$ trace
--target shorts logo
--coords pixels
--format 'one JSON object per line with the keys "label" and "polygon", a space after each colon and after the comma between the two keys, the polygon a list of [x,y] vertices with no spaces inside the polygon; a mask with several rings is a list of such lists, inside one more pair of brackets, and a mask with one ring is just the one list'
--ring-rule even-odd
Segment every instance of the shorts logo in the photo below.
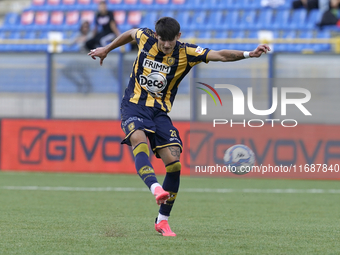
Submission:
{"label": "shorts logo", "polygon": [[148,68],[152,70],[153,70],[164,73],[169,74],[171,70],[171,67],[156,61],[155,61],[145,58],[143,62],[143,67]]}
{"label": "shorts logo", "polygon": [[153,73],[150,73],[148,76],[140,75],[140,85],[148,91],[151,95],[152,96],[156,98],[160,98],[164,95],[161,93],[160,93],[166,86],[167,85],[167,81],[165,77],[160,73],[155,73],[157,72]]}
{"label": "shorts logo", "polygon": [[140,168],[138,172],[140,176],[142,176],[148,174],[154,173],[154,170],[149,166],[145,166],[141,168]]}
{"label": "shorts logo", "polygon": [[168,57],[167,59],[167,63],[170,67],[171,66],[175,63],[175,58],[173,57]]}
{"label": "shorts logo", "polygon": [[201,54],[202,53],[204,49],[202,47],[198,46],[195,51],[197,53]]}
{"label": "shorts logo", "polygon": [[128,126],[129,131],[131,131],[135,129],[135,125],[133,121],[132,124],[131,122]]}

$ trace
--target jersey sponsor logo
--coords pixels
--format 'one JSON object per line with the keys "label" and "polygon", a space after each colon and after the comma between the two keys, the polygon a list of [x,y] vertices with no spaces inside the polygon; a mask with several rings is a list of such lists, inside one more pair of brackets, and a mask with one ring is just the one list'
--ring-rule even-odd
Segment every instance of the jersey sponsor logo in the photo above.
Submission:
{"label": "jersey sponsor logo", "polygon": [[202,53],[204,49],[202,47],[198,46],[195,51],[197,53],[201,54]]}
{"label": "jersey sponsor logo", "polygon": [[146,55],[154,58],[155,56],[151,54],[143,49],[142,48],[141,53],[147,54]]}
{"label": "jersey sponsor logo", "polygon": [[159,73],[151,73],[147,76],[143,75],[141,75],[139,80],[139,84],[148,91],[151,95],[152,96],[156,98],[161,98],[163,95],[163,93],[159,93],[166,87],[167,82],[166,79],[163,74]]}
{"label": "jersey sponsor logo", "polygon": [[159,62],[148,59],[145,58],[143,62],[143,67],[158,71],[164,73],[169,74],[171,69],[171,67],[166,65]]}
{"label": "jersey sponsor logo", "polygon": [[148,91],[153,97],[157,98],[161,98],[163,95],[164,94],[160,93],[166,86],[167,85],[167,81],[165,77],[160,73],[155,73],[150,73],[148,76],[140,75],[140,85]]}

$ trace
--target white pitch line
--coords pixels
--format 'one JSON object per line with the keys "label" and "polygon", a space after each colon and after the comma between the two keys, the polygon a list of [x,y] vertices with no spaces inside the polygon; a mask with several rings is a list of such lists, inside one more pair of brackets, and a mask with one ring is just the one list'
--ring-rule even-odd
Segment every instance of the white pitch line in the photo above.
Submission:
{"label": "white pitch line", "polygon": [[[184,188],[179,190],[180,192],[189,193],[258,193],[285,194],[298,193],[321,194],[340,194],[340,189],[221,189],[199,188]],[[67,191],[90,192],[149,192],[149,189],[145,188],[121,187],[66,187],[58,186],[60,187],[40,186],[0,186],[0,189],[7,190],[14,190],[37,191]]]}

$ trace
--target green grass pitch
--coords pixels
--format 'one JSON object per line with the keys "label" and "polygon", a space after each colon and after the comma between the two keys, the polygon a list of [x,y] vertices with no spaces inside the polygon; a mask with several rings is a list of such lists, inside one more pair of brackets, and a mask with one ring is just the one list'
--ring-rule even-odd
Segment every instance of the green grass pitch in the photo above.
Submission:
{"label": "green grass pitch", "polygon": [[[173,231],[177,233],[177,237],[162,237],[154,229],[154,220],[157,215],[158,208],[153,198],[137,175],[63,174],[48,173],[0,172],[0,254],[152,254],[323,254],[340,254],[340,186],[338,181],[282,180],[196,178],[182,177],[180,191],[169,221]],[[100,187],[111,187],[106,190]]]}

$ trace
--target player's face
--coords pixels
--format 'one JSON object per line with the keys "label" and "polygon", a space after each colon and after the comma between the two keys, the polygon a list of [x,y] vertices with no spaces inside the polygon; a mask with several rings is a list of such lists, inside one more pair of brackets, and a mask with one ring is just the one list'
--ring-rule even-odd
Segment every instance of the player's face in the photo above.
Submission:
{"label": "player's face", "polygon": [[173,52],[175,45],[176,47],[176,42],[180,37],[181,33],[180,33],[173,39],[175,40],[169,41],[163,41],[161,37],[157,35],[158,43],[158,49],[160,50],[165,54],[169,54]]}

